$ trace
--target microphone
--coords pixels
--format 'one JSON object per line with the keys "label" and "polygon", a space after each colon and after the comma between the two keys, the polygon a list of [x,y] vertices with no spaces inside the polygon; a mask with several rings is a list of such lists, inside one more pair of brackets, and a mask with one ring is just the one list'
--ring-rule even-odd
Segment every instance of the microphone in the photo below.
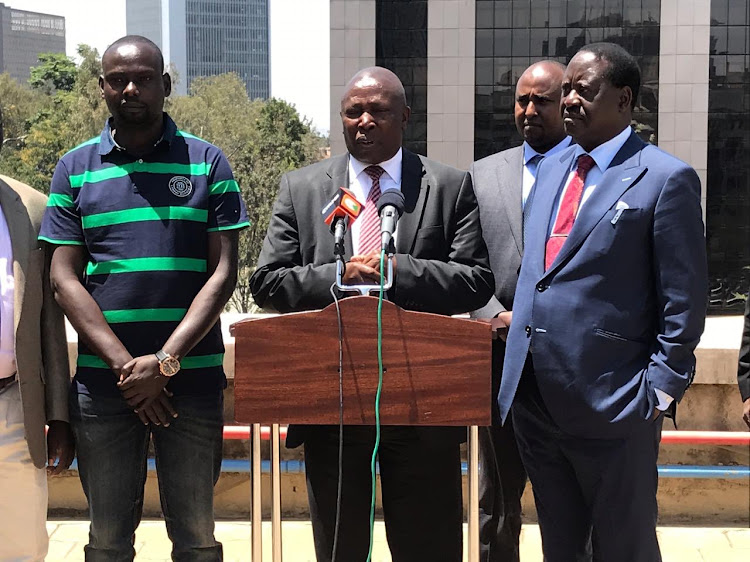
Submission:
{"label": "microphone", "polygon": [[380,197],[378,201],[378,210],[381,220],[381,249],[387,250],[390,244],[396,228],[397,222],[403,213],[405,205],[405,199],[403,194],[400,190],[394,189],[388,189]]}
{"label": "microphone", "polygon": [[357,218],[361,212],[363,206],[350,191],[341,186],[330,202],[326,204],[322,211],[325,224],[330,226],[334,237],[334,252],[338,257],[343,257],[344,251],[344,238],[349,222]]}

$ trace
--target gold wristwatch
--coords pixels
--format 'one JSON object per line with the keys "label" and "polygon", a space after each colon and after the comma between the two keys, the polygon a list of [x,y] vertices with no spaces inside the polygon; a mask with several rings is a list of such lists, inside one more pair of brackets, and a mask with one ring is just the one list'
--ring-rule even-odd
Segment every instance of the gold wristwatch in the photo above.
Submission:
{"label": "gold wristwatch", "polygon": [[159,350],[154,354],[159,362],[159,368],[162,375],[166,377],[172,377],[180,370],[181,366],[179,360],[167,353],[163,350]]}

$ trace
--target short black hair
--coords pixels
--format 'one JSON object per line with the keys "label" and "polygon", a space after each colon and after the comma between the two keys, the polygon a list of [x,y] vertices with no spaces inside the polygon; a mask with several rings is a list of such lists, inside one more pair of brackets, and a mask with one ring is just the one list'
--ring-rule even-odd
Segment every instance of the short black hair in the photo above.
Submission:
{"label": "short black hair", "polygon": [[627,86],[631,89],[633,95],[631,103],[631,109],[635,108],[637,98],[639,93],[641,81],[641,73],[640,68],[635,58],[627,51],[622,47],[614,43],[608,42],[599,42],[586,45],[577,52],[588,52],[594,54],[598,59],[607,61],[608,64],[605,70],[604,77],[614,86],[620,88]]}
{"label": "short black hair", "polygon": [[128,35],[118,39],[110,45],[107,48],[102,56],[102,61],[107,54],[107,53],[123,45],[145,45],[150,47],[155,50],[158,54],[160,67],[159,72],[163,74],[165,65],[163,55],[160,48],[152,41],[144,36],[136,35]]}

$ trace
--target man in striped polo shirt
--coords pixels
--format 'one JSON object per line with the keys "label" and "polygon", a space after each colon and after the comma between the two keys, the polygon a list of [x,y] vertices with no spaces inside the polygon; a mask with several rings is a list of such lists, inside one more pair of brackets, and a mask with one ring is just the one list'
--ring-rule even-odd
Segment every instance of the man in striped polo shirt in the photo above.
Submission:
{"label": "man in striped polo shirt", "polygon": [[103,55],[100,88],[111,114],[101,135],[64,154],[56,169],[40,239],[54,245],[51,279],[56,298],[79,334],[79,356],[69,406],[77,444],[80,476],[89,504],[91,527],[85,560],[133,560],[134,533],[141,515],[149,438],[153,436],[163,513],[173,545],[173,560],[213,561],[222,559],[221,545],[214,540],[213,487],[219,476],[222,446],[223,346],[219,315],[235,287],[239,229],[248,225],[244,204],[226,158],[217,147],[181,131],[163,110],[164,101],[172,86],[159,47],[141,36],[127,36],[116,41]]}

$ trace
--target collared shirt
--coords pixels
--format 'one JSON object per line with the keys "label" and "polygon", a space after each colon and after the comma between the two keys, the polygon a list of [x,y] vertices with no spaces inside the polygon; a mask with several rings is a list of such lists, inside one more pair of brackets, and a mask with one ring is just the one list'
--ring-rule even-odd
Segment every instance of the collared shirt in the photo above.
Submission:
{"label": "collared shirt", "polygon": [[538,155],[544,157],[550,156],[567,148],[571,142],[571,136],[566,136],[562,141],[544,153],[540,153],[534,149],[526,142],[523,143],[524,159],[524,163],[522,183],[522,208],[525,207],[528,197],[535,182],[539,161],[532,162],[533,158]]}
{"label": "collared shirt", "polygon": [[11,376],[16,372],[15,353],[14,306],[14,282],[12,245],[8,225],[2,209],[0,207],[0,378],[6,378]]}
{"label": "collared shirt", "polygon": [[[359,161],[350,155],[348,164],[349,184],[349,189],[361,203],[365,203],[372,185],[372,179],[363,171],[370,165]],[[380,178],[380,186],[381,194],[390,189],[401,190],[402,160],[402,148],[397,153],[387,161],[377,164],[384,169],[384,173]],[[359,249],[359,236],[362,222],[358,219],[351,224],[352,244],[352,255],[358,255]],[[397,231],[393,238],[395,243]]]}
{"label": "collared shirt", "polygon": [[[249,224],[240,191],[225,156],[216,146],[179,130],[166,113],[163,137],[148,154],[136,157],[114,143],[109,120],[101,135],[78,146],[62,157],[54,173],[49,200],[39,239],[57,245],[79,245],[85,247],[90,260],[86,267],[84,285],[99,307],[111,328],[133,357],[152,354],[160,349],[184,317],[193,300],[208,280],[208,232],[244,228]],[[182,371],[170,381],[167,388],[176,394],[201,394],[224,387],[223,356],[224,349],[220,326],[218,321],[208,333],[182,360]],[[75,380],[81,393],[119,395],[114,374],[83,342],[79,342],[79,353]]]}
{"label": "collared shirt", "polygon": [[[584,154],[588,154],[593,158],[595,164],[587,174],[584,184],[584,189],[578,211],[578,213],[594,191],[602,176],[611,163],[614,158],[630,136],[632,131],[629,125],[623,131],[611,139],[593,149],[589,154],[580,145],[575,145],[575,154],[565,186],[569,184],[577,167],[578,157]],[[560,194],[558,200],[558,213],[560,203],[562,198]]]}

